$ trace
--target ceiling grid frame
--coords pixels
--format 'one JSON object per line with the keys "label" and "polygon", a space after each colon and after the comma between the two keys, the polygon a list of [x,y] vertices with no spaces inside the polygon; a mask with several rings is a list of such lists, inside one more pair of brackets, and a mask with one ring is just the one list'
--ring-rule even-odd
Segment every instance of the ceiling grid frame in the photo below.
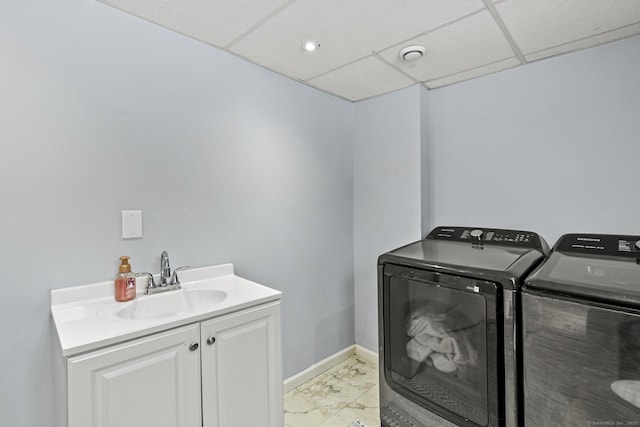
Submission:
{"label": "ceiling grid frame", "polygon": [[228,52],[232,47],[235,44],[240,40],[244,38],[256,30],[282,11],[293,4],[297,0],[288,0],[287,2],[279,7],[257,23],[231,41],[222,48]]}
{"label": "ceiling grid frame", "polygon": [[527,62],[524,55],[515,41],[504,22],[498,13],[492,1],[494,0],[483,0],[486,7],[489,11],[504,35],[514,52],[521,64],[526,64]]}
{"label": "ceiling grid frame", "polygon": [[[598,0],[434,0],[351,0],[347,3],[336,0],[96,0],[100,2],[205,43],[264,68],[320,90],[351,101],[370,98],[417,83],[431,89],[501,71],[553,56],[591,47],[640,34],[640,0],[619,0],[607,6]],[[404,62],[397,56],[400,49],[424,40],[425,54],[414,62]],[[302,42],[315,39],[321,48],[314,53],[303,52]]]}

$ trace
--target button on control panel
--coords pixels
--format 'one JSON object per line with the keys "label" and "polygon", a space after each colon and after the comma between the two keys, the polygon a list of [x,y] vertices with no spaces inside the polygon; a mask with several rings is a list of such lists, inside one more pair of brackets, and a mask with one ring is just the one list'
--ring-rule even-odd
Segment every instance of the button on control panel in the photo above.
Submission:
{"label": "button on control panel", "polygon": [[483,230],[479,229],[474,229],[469,232],[469,234],[472,238],[476,238],[480,240],[483,234],[484,234]]}
{"label": "button on control panel", "polygon": [[433,230],[426,239],[445,240],[475,243],[486,243],[537,248],[540,246],[540,238],[536,233],[525,231],[498,229],[468,228],[459,227],[440,227]]}

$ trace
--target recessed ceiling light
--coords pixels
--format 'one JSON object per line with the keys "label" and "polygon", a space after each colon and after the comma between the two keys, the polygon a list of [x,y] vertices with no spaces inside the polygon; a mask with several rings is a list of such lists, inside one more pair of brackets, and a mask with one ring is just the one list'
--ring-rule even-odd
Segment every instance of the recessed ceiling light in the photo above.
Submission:
{"label": "recessed ceiling light", "polygon": [[403,61],[407,62],[411,62],[415,61],[423,56],[426,50],[424,46],[413,45],[415,46],[408,46],[404,48],[399,51],[398,55]]}
{"label": "recessed ceiling light", "polygon": [[320,48],[320,44],[316,42],[312,41],[305,41],[302,46],[303,50],[307,51],[308,52],[313,52],[319,49]]}

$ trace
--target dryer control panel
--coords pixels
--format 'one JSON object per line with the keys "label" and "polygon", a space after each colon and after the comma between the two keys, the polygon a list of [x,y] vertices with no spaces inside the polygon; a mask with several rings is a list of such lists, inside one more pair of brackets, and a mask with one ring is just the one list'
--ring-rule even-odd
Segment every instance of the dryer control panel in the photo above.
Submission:
{"label": "dryer control panel", "polygon": [[566,234],[561,237],[554,247],[554,251],[579,253],[592,255],[627,257],[640,259],[640,236],[626,235],[585,234]]}
{"label": "dryer control panel", "polygon": [[482,244],[486,243],[491,244],[513,246],[528,248],[541,249],[543,248],[539,235],[533,232],[527,231],[487,228],[461,227],[436,227],[425,239],[440,240],[444,240]]}

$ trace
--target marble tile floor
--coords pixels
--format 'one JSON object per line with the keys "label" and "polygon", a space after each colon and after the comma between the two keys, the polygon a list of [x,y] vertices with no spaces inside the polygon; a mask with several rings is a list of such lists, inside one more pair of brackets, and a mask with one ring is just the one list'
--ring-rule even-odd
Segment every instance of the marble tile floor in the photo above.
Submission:
{"label": "marble tile floor", "polygon": [[284,402],[285,414],[285,427],[348,427],[352,425],[357,426],[376,427],[380,426],[379,415],[379,400],[378,375],[377,368],[374,364],[354,356],[289,392],[285,394]]}

